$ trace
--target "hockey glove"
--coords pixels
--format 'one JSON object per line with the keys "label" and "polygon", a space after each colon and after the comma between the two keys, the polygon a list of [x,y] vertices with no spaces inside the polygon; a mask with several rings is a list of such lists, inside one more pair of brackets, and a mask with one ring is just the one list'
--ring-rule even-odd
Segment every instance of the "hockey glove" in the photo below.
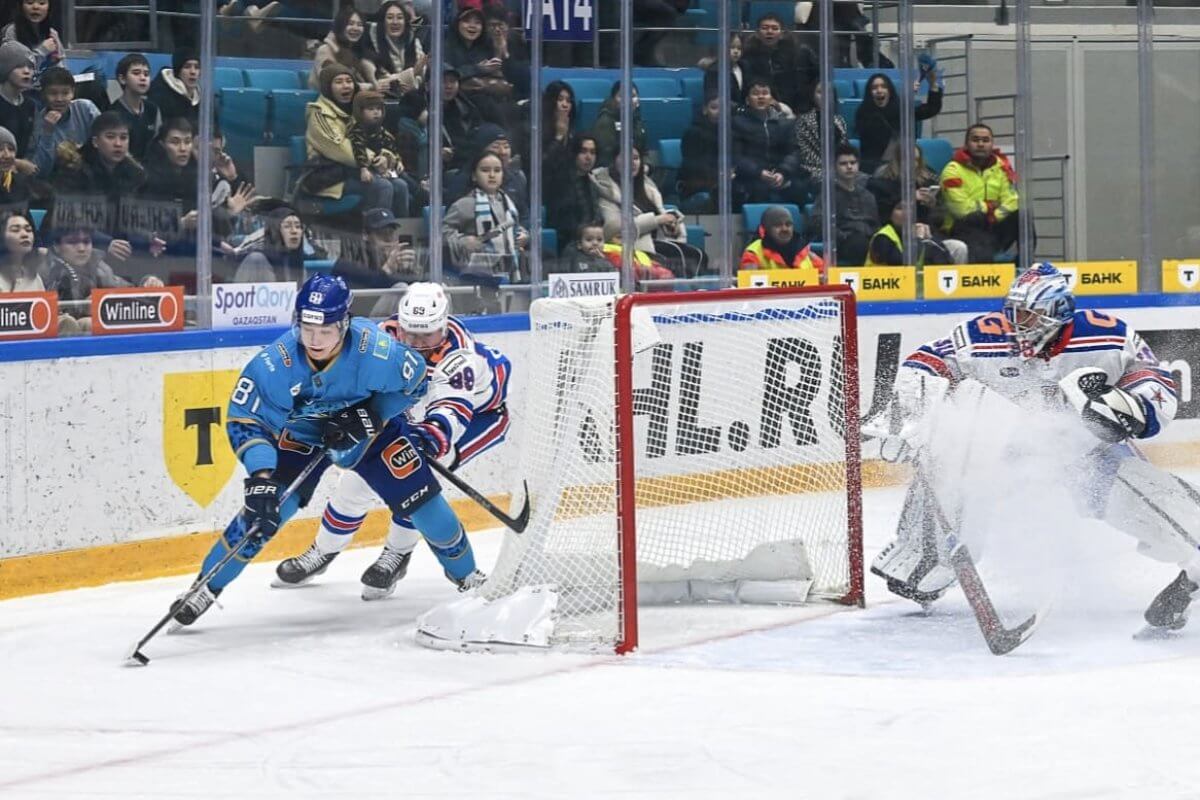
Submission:
{"label": "hockey glove", "polygon": [[1059,384],[1066,398],[1079,414],[1086,427],[1098,438],[1107,442],[1119,442],[1129,438],[1138,438],[1146,430],[1145,412],[1139,399],[1123,389],[1107,384],[1107,375],[1101,368],[1087,367],[1075,370],[1063,378]]}
{"label": "hockey glove", "polygon": [[381,422],[377,414],[364,402],[338,412],[323,425],[322,442],[325,449],[336,450],[346,449],[369,439],[379,431]]}
{"label": "hockey glove", "polygon": [[451,446],[449,436],[441,423],[431,418],[421,422],[409,425],[408,437],[411,443],[422,452],[432,458],[441,458],[450,452]]}
{"label": "hockey glove", "polygon": [[244,496],[243,519],[248,531],[257,525],[256,537],[263,540],[270,539],[277,531],[281,523],[279,500],[283,490],[282,485],[270,477],[249,477],[244,482]]}

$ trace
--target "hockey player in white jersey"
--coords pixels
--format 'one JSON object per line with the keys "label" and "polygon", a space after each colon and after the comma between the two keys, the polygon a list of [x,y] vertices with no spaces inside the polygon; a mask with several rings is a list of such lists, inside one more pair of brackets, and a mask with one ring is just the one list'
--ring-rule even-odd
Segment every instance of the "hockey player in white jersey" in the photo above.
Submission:
{"label": "hockey player in white jersey", "polygon": [[[510,423],[506,403],[511,363],[500,351],[475,341],[460,320],[450,315],[449,298],[442,286],[434,283],[413,283],[401,300],[396,315],[380,326],[425,357],[428,368],[429,390],[422,402],[409,411],[409,438],[427,454],[454,470],[504,441]],[[380,504],[371,488],[355,472],[346,471],[325,509],[315,541],[303,554],[279,563],[275,587],[298,586],[321,574],[352,539],[370,509]],[[404,574],[420,536],[409,519],[393,516],[382,553],[362,575],[364,601],[388,597]]]}
{"label": "hockey player in white jersey", "polygon": [[[1177,629],[1185,625],[1188,606],[1200,587],[1200,496],[1194,487],[1140,458],[1130,442],[1156,436],[1174,417],[1178,401],[1174,382],[1136,331],[1119,318],[1093,310],[1077,310],[1065,276],[1050,264],[1040,263],[1020,275],[1011,286],[1000,313],[984,314],[957,325],[949,336],[923,345],[905,359],[897,377],[895,399],[904,423],[896,435],[877,422],[863,426],[868,434],[881,435],[884,450],[916,452],[929,420],[922,420],[926,390],[935,383],[953,388],[967,379],[976,381],[1033,413],[1073,412],[1099,441],[1088,457],[1089,484],[1076,490],[1092,514],[1139,539],[1139,551],[1182,568],[1179,574],[1151,603],[1144,616],[1150,628]],[[945,546],[927,499],[928,483],[915,480],[907,492],[896,539],[875,558],[870,571],[884,578],[892,592],[927,606],[955,583]]]}

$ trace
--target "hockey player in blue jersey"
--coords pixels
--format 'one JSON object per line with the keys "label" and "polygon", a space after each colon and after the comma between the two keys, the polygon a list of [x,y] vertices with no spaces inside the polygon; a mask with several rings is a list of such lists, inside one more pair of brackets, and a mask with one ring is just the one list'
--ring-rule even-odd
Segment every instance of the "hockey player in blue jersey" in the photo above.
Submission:
{"label": "hockey player in blue jersey", "polygon": [[[397,314],[380,326],[397,340],[419,351],[427,362],[429,381],[427,395],[407,413],[414,421],[408,428],[428,456],[438,459],[454,470],[503,442],[510,424],[506,403],[511,366],[508,358],[496,349],[475,341],[460,320],[450,314],[450,301],[442,286],[432,283],[414,283],[400,301]],[[379,503],[370,486],[355,472],[345,472],[324,512],[316,539],[304,553],[279,563],[275,587],[299,586],[321,573],[350,542],[370,509]],[[393,513],[383,551],[361,576],[363,600],[381,599],[390,595],[406,570],[419,538],[411,518]]]}
{"label": "hockey player in blue jersey", "polygon": [[[1065,275],[1044,262],[1017,276],[999,313],[983,314],[956,326],[949,336],[922,345],[904,361],[896,380],[895,404],[903,423],[898,432],[891,431],[879,418],[864,425],[864,432],[882,437],[884,452],[919,452],[924,427],[925,400],[932,382],[954,387],[968,378],[1038,414],[1054,407],[1072,410],[1097,439],[1097,447],[1085,460],[1089,483],[1076,491],[1090,513],[1139,539],[1139,551],[1155,559],[1179,565],[1181,572],[1153,601],[1144,615],[1151,628],[1178,629],[1186,622],[1186,608],[1200,587],[1200,494],[1190,485],[1141,459],[1129,443],[1157,436],[1174,417],[1178,402],[1175,384],[1138,333],[1118,317],[1092,310],[1077,310]],[[914,481],[907,492],[896,539],[876,557],[870,570],[885,579],[890,591],[925,605],[937,599],[956,580],[925,496],[929,489],[925,481]]]}
{"label": "hockey player in blue jersey", "polygon": [[[247,365],[235,385],[228,408],[227,429],[232,446],[246,469],[243,510],[232,520],[204,560],[201,575],[213,567],[233,548],[239,553],[173,615],[180,625],[191,625],[256,556],[284,522],[307,503],[329,462],[357,472],[391,508],[410,517],[454,579],[466,582],[476,571],[469,541],[422,456],[410,441],[403,413],[422,397],[426,384],[424,359],[414,350],[395,340],[368,321],[350,318],[351,293],[341,277],[320,275],[308,279],[297,296],[295,327],[258,353]],[[322,461],[286,502],[279,502],[284,488],[315,458]]]}

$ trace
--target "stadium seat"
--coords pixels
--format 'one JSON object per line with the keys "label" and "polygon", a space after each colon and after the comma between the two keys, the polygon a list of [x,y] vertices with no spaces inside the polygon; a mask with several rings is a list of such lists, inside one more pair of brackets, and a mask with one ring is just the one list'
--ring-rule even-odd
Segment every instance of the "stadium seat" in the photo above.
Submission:
{"label": "stadium seat", "polygon": [[691,100],[681,97],[672,98],[653,98],[641,99],[640,112],[649,139],[653,142],[663,139],[680,139],[693,122],[693,112]]}
{"label": "stadium seat", "polygon": [[675,78],[661,77],[635,77],[634,81],[641,99],[654,98],[678,98],[681,94],[679,80]]}
{"label": "stadium seat", "polygon": [[[867,94],[867,89],[868,79],[863,78],[853,80],[854,97],[861,98],[866,98]],[[844,95],[848,97],[851,95]]]}
{"label": "stadium seat", "polygon": [[595,123],[603,100],[594,98],[588,99],[580,100],[576,123],[578,131],[589,131]]}
{"label": "stadium seat", "polygon": [[247,86],[267,90],[298,90],[306,87],[306,83],[301,83],[298,73],[294,70],[274,69],[246,69],[245,73]]}
{"label": "stadium seat", "polygon": [[242,70],[229,67],[218,67],[214,69],[214,83],[216,88],[221,89],[230,89],[243,88],[246,86]]}
{"label": "stadium seat", "polygon": [[612,87],[612,81],[602,78],[596,78],[571,76],[566,81],[571,87],[575,94],[577,102],[584,100],[598,100],[602,101],[608,98]]}
{"label": "stadium seat", "polygon": [[857,98],[839,99],[839,112],[846,121],[848,138],[857,136],[856,125],[856,114],[863,101]]}
{"label": "stadium seat", "polygon": [[304,262],[304,268],[306,272],[331,272],[336,262],[332,259],[306,259]]}
{"label": "stadium seat", "polygon": [[768,203],[764,204],[745,204],[742,211],[743,221],[743,231],[755,237],[761,221],[762,214],[773,205],[778,205],[787,209],[792,217],[794,225],[798,231],[803,229],[803,217],[797,205],[784,203]]}
{"label": "stadium seat", "polygon": [[680,79],[682,95],[691,101],[694,109],[703,107],[704,101],[704,78],[702,74],[700,75],[688,75]]}
{"label": "stadium seat", "polygon": [[659,142],[659,153],[657,165],[654,172],[654,180],[668,201],[673,201],[677,198],[678,192],[677,181],[678,173],[682,165],[681,139],[664,139]]}
{"label": "stadium seat", "polygon": [[234,159],[249,165],[253,158],[253,150],[256,145],[263,143],[267,129],[268,113],[267,93],[260,89],[218,89],[220,98],[222,127],[226,140],[226,149]]}
{"label": "stadium seat", "polygon": [[848,99],[862,96],[856,92],[854,83],[841,79],[834,79],[833,83],[837,97],[840,99]]}
{"label": "stadium seat", "polygon": [[316,100],[319,95],[315,91],[299,89],[290,90],[274,90],[270,92],[272,102],[271,129],[272,138],[276,141],[287,141],[290,137],[304,134],[306,125],[306,110],[307,104]]}
{"label": "stadium seat", "polygon": [[34,224],[35,230],[40,230],[43,221],[47,213],[46,209],[30,209],[29,212],[31,220]]}
{"label": "stadium seat", "polygon": [[558,253],[558,237],[556,229],[543,227],[541,233],[541,240],[542,252],[552,257],[556,257]]}
{"label": "stadium seat", "polygon": [[953,157],[954,147],[950,141],[938,138],[923,138],[916,141],[922,153],[927,167],[939,176],[941,172]]}

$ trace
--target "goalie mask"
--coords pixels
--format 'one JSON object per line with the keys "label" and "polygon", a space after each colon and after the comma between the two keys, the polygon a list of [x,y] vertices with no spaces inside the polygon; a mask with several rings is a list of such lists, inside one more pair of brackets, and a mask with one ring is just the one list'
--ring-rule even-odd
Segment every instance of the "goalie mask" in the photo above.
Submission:
{"label": "goalie mask", "polygon": [[442,286],[431,282],[418,282],[410,285],[398,306],[397,316],[399,339],[405,344],[415,349],[427,358],[436,353],[445,340],[447,324],[450,310],[449,298]]}
{"label": "goalie mask", "polygon": [[1020,353],[1027,359],[1039,354],[1054,341],[1065,326],[1072,320],[1075,310],[1075,303],[1067,278],[1052,265],[1046,262],[1039,262],[1018,276],[1010,288],[1003,305],[1003,313],[1011,328]]}

